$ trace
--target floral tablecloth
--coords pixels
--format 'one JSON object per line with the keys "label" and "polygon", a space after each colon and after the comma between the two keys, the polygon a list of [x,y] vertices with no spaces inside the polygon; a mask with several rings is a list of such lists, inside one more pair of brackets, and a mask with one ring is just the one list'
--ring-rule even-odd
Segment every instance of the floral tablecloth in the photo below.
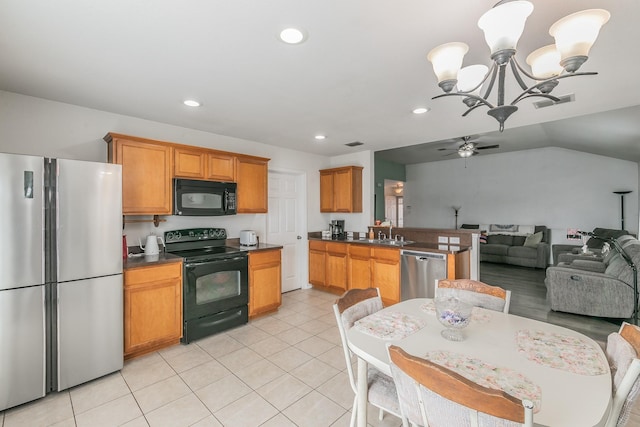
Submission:
{"label": "floral tablecloth", "polygon": [[424,327],[427,322],[425,319],[399,312],[386,311],[377,312],[355,322],[354,327],[360,331],[374,336],[378,338],[393,340],[398,340],[414,333]]}
{"label": "floral tablecloth", "polygon": [[474,358],[461,354],[454,353],[447,351],[430,351],[425,356],[426,359],[445,367],[474,382],[485,387],[497,390],[501,390],[510,395],[522,400],[529,399],[534,405],[534,412],[539,412],[541,405],[541,389],[528,378],[522,374],[512,369],[494,366],[479,359]]}
{"label": "floral tablecloth", "polygon": [[519,352],[530,360],[542,365],[582,375],[597,375],[609,373],[607,362],[596,344],[578,337],[533,330],[519,330],[516,335],[516,340]]}
{"label": "floral tablecloth", "polygon": [[[491,320],[491,316],[478,307],[473,307],[472,311],[471,320],[476,323],[482,324],[487,323]],[[435,307],[435,303],[432,301],[428,301],[420,306],[420,308],[423,312],[436,315]]]}

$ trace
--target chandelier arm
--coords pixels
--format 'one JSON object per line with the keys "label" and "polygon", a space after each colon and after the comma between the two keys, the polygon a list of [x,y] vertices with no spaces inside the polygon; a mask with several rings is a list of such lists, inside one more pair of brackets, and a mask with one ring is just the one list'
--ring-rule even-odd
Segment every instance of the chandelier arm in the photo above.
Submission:
{"label": "chandelier arm", "polygon": [[450,96],[461,96],[471,98],[476,100],[482,104],[487,106],[489,109],[494,108],[494,106],[489,102],[483,98],[479,96],[462,92],[461,93],[457,92],[453,93],[454,92],[450,93],[446,93],[435,96],[431,99],[435,99]]}
{"label": "chandelier arm", "polygon": [[[487,74],[487,77],[490,73],[491,75],[491,79],[483,95],[482,96],[483,99],[487,99],[489,96],[492,90],[493,86],[494,85],[497,73],[497,66],[495,62],[494,61],[491,68]],[[488,108],[493,108],[493,106],[492,106]]]}
{"label": "chandelier arm", "polygon": [[515,103],[527,98],[536,97],[543,97],[551,100],[555,102],[559,102],[561,100],[560,99],[552,95],[547,94],[543,93],[530,93],[524,92],[524,93],[520,95],[518,100],[511,104],[512,105],[516,104]]}
{"label": "chandelier arm", "polygon": [[552,77],[541,81],[527,89],[516,98],[514,100],[510,105],[514,105],[526,96],[527,94],[534,93],[533,91],[546,83],[550,81],[562,79],[577,76],[593,75],[597,75],[597,72],[583,72],[579,73],[564,74],[559,76]]}
{"label": "chandelier arm", "polygon": [[[464,113],[463,112],[462,117],[466,117],[470,112],[483,105],[479,103],[474,106],[470,108]],[[492,108],[491,106],[490,108]]]}
{"label": "chandelier arm", "polygon": [[499,65],[499,69],[498,92],[498,99],[497,103],[499,107],[504,105],[505,89],[504,91],[505,77],[505,66],[503,65]]}
{"label": "chandelier arm", "polygon": [[519,68],[527,77],[532,78],[532,77],[528,75],[525,71],[521,69],[519,65],[515,59],[516,58],[514,56],[510,62],[512,71],[515,78],[518,83],[522,89],[523,90],[528,90],[528,88],[521,77],[519,71],[518,73]]}

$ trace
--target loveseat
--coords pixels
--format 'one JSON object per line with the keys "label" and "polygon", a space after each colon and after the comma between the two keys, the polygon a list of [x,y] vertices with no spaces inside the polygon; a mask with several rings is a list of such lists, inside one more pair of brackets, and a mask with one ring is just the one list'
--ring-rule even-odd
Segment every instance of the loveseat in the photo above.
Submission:
{"label": "loveseat", "polygon": [[481,262],[503,263],[525,267],[546,268],[550,255],[550,230],[545,226],[503,225],[494,224],[484,225],[476,225],[464,224],[462,228],[476,228],[481,230],[479,251]]}
{"label": "loveseat", "polygon": [[[562,262],[557,266],[547,268],[545,282],[547,289],[547,299],[552,310],[592,316],[614,318],[628,318],[632,316],[634,307],[634,289],[633,270],[619,253],[612,247],[601,261],[584,259],[576,259],[570,262]],[[640,242],[634,236],[624,235],[615,239],[635,265],[640,267]]]}

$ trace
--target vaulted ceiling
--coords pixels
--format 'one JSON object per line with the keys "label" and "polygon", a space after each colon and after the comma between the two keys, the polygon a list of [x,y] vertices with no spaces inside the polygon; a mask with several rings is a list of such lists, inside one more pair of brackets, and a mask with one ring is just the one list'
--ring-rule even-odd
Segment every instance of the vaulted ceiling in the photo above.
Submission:
{"label": "vaulted ceiling", "polygon": [[[360,150],[379,150],[433,143],[427,152],[452,143],[450,139],[470,134],[500,145],[500,151],[526,148],[524,133],[532,146],[561,146],[640,162],[640,83],[639,74],[640,4],[637,0],[597,0],[533,1],[535,7],[518,46],[520,63],[534,49],[553,42],[547,30],[556,20],[575,11],[591,8],[605,8],[612,13],[581,71],[597,71],[599,75],[564,79],[554,92],[559,95],[575,93],[575,102],[536,110],[527,99],[519,104],[520,110],[507,120],[504,134],[495,133],[498,124],[481,109],[462,119],[465,109],[459,99],[430,100],[441,92],[425,55],[434,47],[447,41],[463,41],[471,47],[464,64],[488,63],[489,52],[476,20],[497,0],[402,1],[370,0],[191,0],[95,1],[3,0],[0,4],[0,90],[23,94],[318,154],[337,155]],[[307,32],[308,39],[300,45],[286,45],[276,37],[285,26],[299,26]],[[181,104],[187,97],[199,100],[203,106],[193,109]],[[404,163],[417,159],[407,150],[395,160]],[[418,106],[431,107],[430,113],[415,116],[411,111]],[[509,85],[507,98],[515,97],[517,90]],[[323,142],[313,140],[316,133],[328,136]],[[356,141],[364,144],[353,148],[344,145]]]}

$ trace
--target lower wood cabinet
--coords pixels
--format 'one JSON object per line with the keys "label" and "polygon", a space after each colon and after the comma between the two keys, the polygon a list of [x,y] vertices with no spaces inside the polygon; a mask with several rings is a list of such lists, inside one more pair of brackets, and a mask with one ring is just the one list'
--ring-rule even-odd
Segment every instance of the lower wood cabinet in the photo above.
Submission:
{"label": "lower wood cabinet", "polygon": [[282,299],[281,280],[281,249],[267,250],[253,251],[249,253],[249,317],[253,317],[258,315],[276,310],[281,304]]}
{"label": "lower wood cabinet", "polygon": [[182,262],[176,262],[137,267],[124,270],[124,358],[128,359],[178,343],[182,335]]}
{"label": "lower wood cabinet", "polygon": [[399,249],[375,247],[371,249],[372,256],[371,261],[371,269],[372,283],[371,287],[375,287],[379,288],[380,294],[384,305],[387,306],[400,302],[400,253]]}
{"label": "lower wood cabinet", "polygon": [[325,285],[326,261],[325,263],[326,253],[326,242],[310,240],[309,243],[309,283],[318,287],[324,287]]}
{"label": "lower wood cabinet", "polygon": [[347,272],[348,274],[348,288],[351,289],[357,288],[362,289],[370,288],[372,284],[371,277],[371,247],[364,245],[349,244],[348,252],[349,251],[347,263],[348,262]]}

